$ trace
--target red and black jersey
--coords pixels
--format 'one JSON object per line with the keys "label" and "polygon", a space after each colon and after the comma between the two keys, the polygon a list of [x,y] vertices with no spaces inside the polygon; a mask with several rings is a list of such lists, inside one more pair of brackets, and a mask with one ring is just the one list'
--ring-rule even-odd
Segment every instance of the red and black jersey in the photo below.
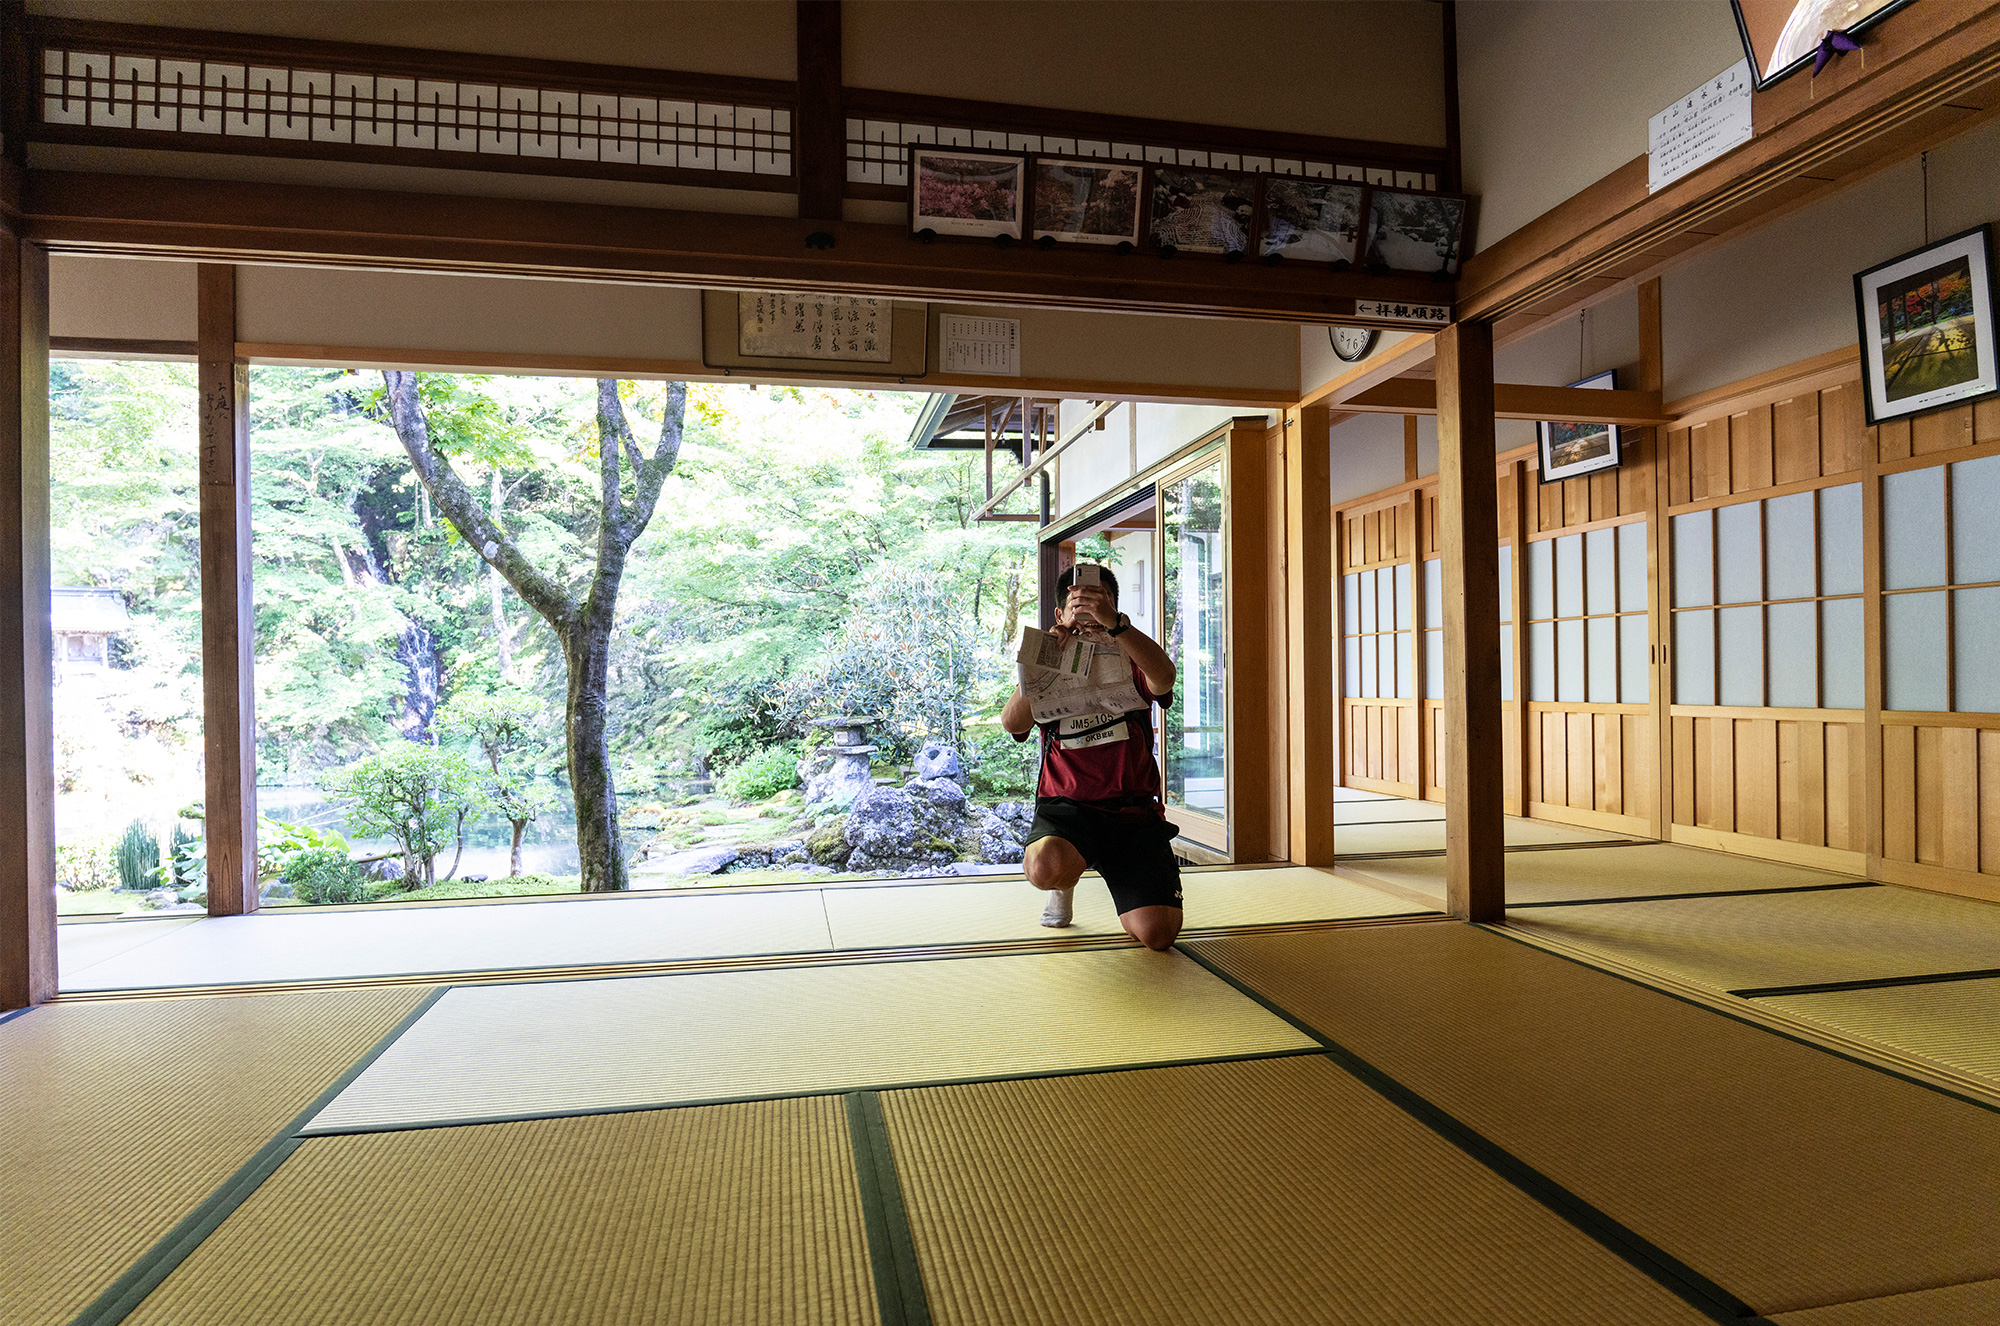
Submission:
{"label": "red and black jersey", "polygon": [[[1092,714],[1040,724],[1043,754],[1037,788],[1037,798],[1066,800],[1084,807],[1163,817],[1161,780],[1153,745],[1152,705],[1171,706],[1173,695],[1154,696],[1136,663],[1132,668],[1134,684],[1145,707],[1122,715]],[[1026,740],[1027,733],[1019,733],[1016,740]]]}

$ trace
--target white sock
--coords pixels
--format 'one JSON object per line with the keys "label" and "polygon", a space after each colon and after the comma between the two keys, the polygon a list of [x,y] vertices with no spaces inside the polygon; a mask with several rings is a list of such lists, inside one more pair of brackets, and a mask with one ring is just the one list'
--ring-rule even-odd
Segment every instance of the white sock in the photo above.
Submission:
{"label": "white sock", "polygon": [[1047,901],[1041,920],[1043,926],[1055,928],[1067,927],[1072,923],[1074,887],[1057,890],[1047,890]]}

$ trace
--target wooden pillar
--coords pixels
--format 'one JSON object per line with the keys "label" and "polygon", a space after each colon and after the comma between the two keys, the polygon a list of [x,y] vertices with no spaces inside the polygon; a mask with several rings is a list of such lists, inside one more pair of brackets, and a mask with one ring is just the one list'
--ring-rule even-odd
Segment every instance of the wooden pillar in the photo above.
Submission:
{"label": "wooden pillar", "polygon": [[56,992],[57,970],[54,857],[51,590],[49,526],[48,373],[48,262],[46,250],[24,241],[11,227],[0,224],[0,1011],[44,1002]]}
{"label": "wooden pillar", "polygon": [[1333,662],[1334,638],[1329,410],[1320,405],[1285,412],[1285,492],[1288,808],[1289,860],[1302,865],[1332,864],[1335,850],[1333,788],[1337,778]]}
{"label": "wooden pillar", "polygon": [[842,99],[842,28],[840,0],[798,0],[796,7],[797,75],[798,102],[793,129],[794,157],[799,187],[799,218],[815,220],[841,220],[846,176],[846,128]]}
{"label": "wooden pillar", "polygon": [[1419,477],[1419,445],[1417,415],[1404,415],[1404,482],[1415,482]]}
{"label": "wooden pillar", "polygon": [[255,750],[248,404],[247,366],[236,357],[235,268],[229,264],[202,264],[198,270],[200,553],[208,910],[210,915],[242,915],[257,908]]}
{"label": "wooden pillar", "polygon": [[[1649,698],[1655,741],[1655,795],[1646,811],[1654,838],[1665,840],[1671,833],[1674,759],[1670,661],[1671,625],[1668,590],[1669,496],[1666,429],[1651,428],[1647,553],[1648,619],[1652,643]],[[1646,391],[1664,390],[1661,282],[1656,276],[1637,287],[1637,328],[1640,352],[1637,388]]]}
{"label": "wooden pillar", "polygon": [[1529,814],[1529,775],[1533,716],[1529,709],[1526,690],[1528,683],[1526,565],[1531,510],[1538,499],[1536,486],[1529,481],[1526,463],[1518,460],[1509,465],[1505,478],[1511,495],[1512,519],[1508,532],[1512,545],[1509,582],[1500,587],[1500,592],[1509,596],[1511,629],[1511,674],[1513,679],[1514,707],[1512,719],[1505,719],[1516,740],[1514,758],[1505,765],[1504,777],[1514,793],[1510,812],[1524,817]]}
{"label": "wooden pillar", "polygon": [[1489,323],[1458,322],[1438,333],[1436,358],[1440,469],[1438,521],[1442,556],[1444,698],[1447,729],[1444,777],[1447,814],[1447,907],[1452,916],[1476,922],[1503,922],[1505,909],[1502,726],[1499,686],[1499,625],[1492,329]]}
{"label": "wooden pillar", "polygon": [[1228,434],[1228,504],[1230,755],[1229,851],[1236,863],[1284,860],[1288,855],[1287,663],[1285,647],[1284,431],[1255,421],[1237,423]]}

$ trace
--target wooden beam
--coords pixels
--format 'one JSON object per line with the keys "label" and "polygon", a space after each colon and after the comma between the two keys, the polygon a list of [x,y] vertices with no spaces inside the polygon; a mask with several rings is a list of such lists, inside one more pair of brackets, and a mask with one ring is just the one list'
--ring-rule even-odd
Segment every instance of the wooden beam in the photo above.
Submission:
{"label": "wooden beam", "polygon": [[57,986],[57,939],[54,888],[54,790],[47,354],[48,264],[46,251],[0,226],[0,1010],[28,1007],[54,996]]}
{"label": "wooden beam", "polygon": [[1502,713],[1499,694],[1499,603],[1491,325],[1459,321],[1438,334],[1439,514],[1443,604],[1443,661],[1446,737],[1445,756],[1447,905],[1452,916],[1475,922],[1502,923],[1505,918]]}
{"label": "wooden beam", "polygon": [[1288,809],[1289,860],[1300,865],[1327,865],[1335,860],[1333,787],[1338,777],[1335,740],[1334,645],[1331,483],[1330,412],[1323,404],[1287,411],[1284,417],[1286,598]]}
{"label": "wooden beam", "polygon": [[[1495,384],[1495,418],[1617,424],[1635,427],[1652,427],[1666,423],[1659,391],[1613,390],[1509,384]],[[1348,412],[1429,415],[1437,414],[1438,384],[1431,379],[1394,378],[1344,400],[1339,407]]]}
{"label": "wooden beam", "polygon": [[1299,402],[1300,408],[1321,403],[1336,410],[1344,409],[1347,400],[1377,385],[1429,364],[1434,357],[1434,334],[1420,334],[1407,337],[1304,395]]}
{"label": "wooden beam", "polygon": [[247,365],[236,357],[236,274],[233,265],[202,264],[198,272],[200,554],[208,909],[211,916],[247,914],[258,905],[250,490]]}
{"label": "wooden beam", "polygon": [[797,113],[793,131],[799,187],[798,216],[813,220],[841,220],[846,181],[846,128],[842,100],[842,14],[840,0],[796,0],[797,82]]}
{"label": "wooden beam", "polygon": [[[1298,268],[1111,255],[1086,245],[1043,250],[1031,245],[917,244],[900,226],[619,206],[30,170],[22,187],[26,237],[66,252],[189,258],[214,262],[304,262],[316,265],[584,279],[705,288],[753,285],[928,300],[1388,326],[1354,314],[1356,299],[1408,303],[1449,303],[1452,291],[1423,277],[1313,271],[1306,281]],[[818,231],[834,236],[834,248],[808,249],[805,238]]]}

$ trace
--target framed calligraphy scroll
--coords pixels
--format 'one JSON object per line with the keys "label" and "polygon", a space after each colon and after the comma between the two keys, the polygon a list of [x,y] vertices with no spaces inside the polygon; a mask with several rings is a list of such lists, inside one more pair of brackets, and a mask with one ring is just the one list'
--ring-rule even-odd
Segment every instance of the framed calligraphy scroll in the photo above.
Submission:
{"label": "framed calligraphy scroll", "polygon": [[927,372],[928,344],[925,306],[882,298],[769,289],[704,292],[703,361],[710,368],[778,370],[782,372],[904,378],[921,377]]}

